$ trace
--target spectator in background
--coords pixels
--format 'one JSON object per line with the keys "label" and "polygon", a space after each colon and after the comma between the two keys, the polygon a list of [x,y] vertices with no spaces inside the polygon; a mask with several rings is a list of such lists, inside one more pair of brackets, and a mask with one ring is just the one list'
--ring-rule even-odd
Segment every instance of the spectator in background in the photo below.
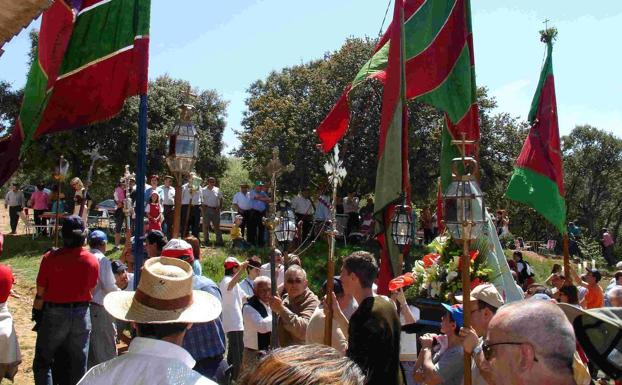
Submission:
{"label": "spectator in background", "polygon": [[246,268],[246,276],[244,280],[240,283],[240,287],[244,295],[243,300],[246,302],[251,296],[255,295],[254,290],[254,282],[257,277],[261,276],[261,260],[258,256],[253,256],[247,260],[248,264]]}
{"label": "spectator in background", "polygon": [[200,190],[195,190],[193,186],[188,182],[182,186],[182,196],[181,219],[180,231],[181,237],[186,237],[189,232],[195,237],[199,238],[201,214],[201,194]]}
{"label": "spectator in background", "polygon": [[313,224],[313,217],[315,212],[315,208],[310,196],[310,191],[308,187],[303,187],[300,192],[291,202],[291,207],[295,214],[296,218],[296,223],[302,223],[301,243],[307,240]]}
{"label": "spectator in background", "polygon": [[586,288],[587,292],[583,301],[581,304],[584,308],[589,309],[601,307],[604,307],[604,294],[603,290],[598,283],[601,280],[602,276],[598,269],[587,269],[586,271],[585,280],[582,280],[571,265],[570,268],[571,276],[575,284]]}
{"label": "spectator in background", "polygon": [[270,199],[265,191],[263,191],[264,187],[264,183],[261,181],[256,181],[254,190],[250,192],[248,196],[251,203],[251,208],[247,230],[247,241],[254,246],[263,247],[265,243],[264,235],[265,229],[262,219],[265,215]]}
{"label": "spectator in background", "polygon": [[523,289],[524,290],[536,281],[534,279],[535,274],[529,263],[523,259],[523,255],[522,252],[517,250],[513,252],[513,259],[516,265],[516,270],[518,274],[519,282]]}
{"label": "spectator in background", "polygon": [[233,207],[237,214],[242,216],[242,221],[240,227],[242,237],[246,236],[246,231],[249,221],[250,212],[252,208],[248,190],[249,187],[248,183],[244,182],[240,184],[240,190],[233,197],[232,203]]}
{"label": "spectator in background", "polygon": [[622,271],[617,271],[609,284],[604,291],[605,295],[604,293],[605,306],[611,306],[609,300],[609,292],[616,286],[622,285]]}
{"label": "spectator in background", "polygon": [[251,244],[245,240],[241,231],[241,226],[243,222],[243,216],[238,214],[234,217],[234,222],[230,231],[230,236],[233,248],[236,248],[241,250],[245,250],[251,247]]}
{"label": "spectator in background", "polygon": [[115,284],[115,280],[110,261],[105,255],[107,244],[107,236],[102,230],[96,230],[89,234],[88,241],[91,253],[96,257],[99,264],[99,277],[93,293],[93,297],[91,301],[90,308],[91,332],[89,345],[88,364],[88,368],[116,357],[117,353],[116,346],[116,332],[114,326],[114,320],[104,308],[103,305],[104,298],[107,294],[118,290]]}
{"label": "spectator in background", "polygon": [[305,343],[306,332],[309,321],[314,311],[319,304],[318,298],[308,287],[306,272],[299,265],[291,265],[285,273],[285,282],[284,286],[286,294],[283,299],[277,296],[270,298],[270,307],[279,317],[277,330],[279,345],[283,347]]}
{"label": "spectator in background", "polygon": [[326,385],[330,384],[349,385],[366,385],[365,377],[358,366],[348,358],[340,356],[338,352],[329,347],[318,345],[302,345],[278,349],[274,350],[264,357],[254,369],[247,372],[241,381],[239,385],[262,385],[267,384],[290,385]]}
{"label": "spectator in background", "polygon": [[[5,378],[13,381],[15,375],[22,360],[21,353],[16,333],[14,327],[13,319],[7,305],[9,296],[13,296],[17,297],[12,290],[14,279],[11,268],[0,263],[0,382]],[[0,256],[2,252],[2,236],[0,233]]]}
{"label": "spectator in background", "polygon": [[562,311],[555,305],[547,301],[517,301],[501,307],[490,322],[486,338],[482,346],[482,350],[490,369],[494,384],[525,384],[574,385],[573,370],[573,362],[575,350],[575,336],[571,325]]}
{"label": "spectator in background", "polygon": [[224,264],[225,273],[223,278],[219,284],[219,288],[222,294],[222,301],[223,305],[222,320],[228,343],[227,352],[227,360],[232,367],[232,379],[236,380],[241,369],[244,344],[243,340],[244,326],[242,312],[243,299],[244,295],[238,283],[248,264],[247,260],[241,264],[235,257],[230,256],[225,259]]}
{"label": "spectator in background", "polygon": [[[47,222],[46,218],[41,218],[41,215],[48,210],[48,202],[49,196],[44,190],[44,185],[41,181],[36,185],[36,190],[32,194],[27,205],[33,208],[34,214],[34,218],[35,226],[45,226]],[[37,232],[41,232],[42,234],[47,235],[47,229],[44,228],[43,230],[37,229]]]}
{"label": "spectator in background", "polygon": [[19,184],[13,183],[10,189],[5,196],[5,202],[4,200],[5,209],[9,209],[10,225],[11,231],[10,235],[17,235],[17,227],[19,219],[19,215],[22,209],[25,205],[25,199],[23,193],[19,188]]}
{"label": "spectator in background", "polygon": [[80,217],[74,215],[64,219],[62,229],[63,247],[46,253],[42,259],[36,282],[37,288],[33,308],[33,316],[38,332],[33,363],[35,385],[46,385],[52,382],[51,368],[58,351],[62,350],[66,356],[66,365],[63,370],[71,383],[77,383],[87,370],[87,360],[91,327],[89,304],[93,298],[91,293],[97,285],[99,274],[99,264],[97,258],[83,247],[87,236],[85,225]]}
{"label": "spectator in background", "polygon": [[201,254],[200,243],[199,239],[193,236],[189,236],[184,239],[192,248],[193,256],[193,260],[191,264],[194,274],[198,276],[202,276],[202,265],[201,260],[202,262]]}
{"label": "spectator in background", "polygon": [[157,230],[158,231],[162,231],[162,223],[164,219],[163,214],[163,207],[160,202],[160,195],[156,191],[152,191],[149,198],[148,202],[145,208],[145,213],[148,220],[148,224],[147,231]]}
{"label": "spectator in background", "polygon": [[[279,288],[283,287],[285,275],[285,269],[283,263],[283,258],[282,253],[279,249],[275,249],[270,252],[269,257],[269,261],[274,253],[276,265],[275,270],[276,268],[277,282],[277,292],[280,292]],[[270,278],[270,261],[268,263],[261,265],[261,275],[265,276]]]}
{"label": "spectator in background", "polygon": [[613,256],[614,242],[612,237],[607,228],[603,228],[601,231],[601,236],[600,243],[601,245],[603,258],[607,261],[608,266],[614,266],[616,263],[615,257]]}
{"label": "spectator in background", "polygon": [[346,237],[352,232],[358,229],[359,223],[359,199],[354,196],[354,191],[348,191],[347,196],[343,198],[343,213],[348,215],[348,219],[346,227]]}
{"label": "spectator in background", "polygon": [[159,177],[158,175],[151,175],[149,178],[149,185],[150,186],[145,189],[144,200],[146,206],[150,201],[150,196],[154,193],[158,194],[159,198],[158,202],[161,202],[162,195],[162,191],[160,187],[158,187]]}
{"label": "spectator in background", "polygon": [[464,358],[462,343],[459,333],[464,324],[464,318],[462,304],[452,305],[442,304],[446,311],[441,320],[441,332],[446,337],[447,343],[446,349],[442,351],[437,350],[433,353],[434,341],[438,341],[443,337],[433,334],[425,334],[420,338],[421,344],[421,350],[419,354],[415,368],[415,381],[430,384],[458,385],[462,384],[463,378]]}
{"label": "spectator in background", "polygon": [[[126,221],[124,207],[126,199],[126,190],[125,179],[121,179],[115,188],[113,195],[116,207],[114,215],[115,226],[114,230],[115,234],[114,236],[115,238],[114,251],[118,250],[120,249],[121,235],[121,231]],[[125,231],[129,231],[127,227]]]}
{"label": "spectator in background", "polygon": [[622,307],[622,286],[615,286],[614,288],[610,290],[609,295],[609,299],[610,307]]}
{"label": "spectator in background", "polygon": [[160,187],[161,193],[161,203],[162,203],[164,212],[163,213],[164,221],[163,225],[164,231],[167,237],[171,239],[172,235],[174,216],[175,192],[175,186],[172,186],[173,177],[168,175],[164,176],[164,185]]}
{"label": "spectator in background", "polygon": [[207,185],[201,189],[201,196],[203,216],[203,229],[205,246],[210,244],[209,235],[210,225],[216,234],[216,246],[223,246],[224,244],[220,227],[220,213],[222,209],[223,201],[223,196],[219,188],[214,185],[216,181],[214,177],[209,177],[207,180]]}
{"label": "spectator in background", "polygon": [[269,303],[271,296],[271,282],[267,277],[259,276],[253,281],[253,294],[243,306],[242,310],[244,327],[244,347],[242,367],[244,371],[251,369],[256,363],[261,351],[266,351],[270,348],[272,327],[272,314]]}
{"label": "spectator in background", "polygon": [[162,251],[164,247],[167,243],[166,237],[162,231],[156,230],[148,231],[145,237],[145,248],[148,258],[152,258],[154,257],[161,256]]}
{"label": "spectator in background", "polygon": [[315,210],[314,217],[316,229],[317,232],[321,232],[325,231],[328,227],[329,223],[332,219],[332,212],[331,214],[332,202],[331,197],[327,194],[325,186],[320,186],[318,192],[318,197],[315,203]]}
{"label": "spectator in background", "polygon": [[417,351],[416,352],[417,338],[417,334],[413,333],[406,333],[404,330],[404,326],[411,325],[420,319],[420,311],[417,307],[408,305],[403,290],[400,289],[391,293],[390,297],[395,303],[402,327],[402,331],[400,337],[400,362],[406,378],[406,384],[410,385],[415,383],[413,377],[415,368]]}
{"label": "spectator in background", "polygon": [[422,212],[420,220],[421,222],[421,227],[423,228],[424,236],[424,243],[426,244],[430,243],[434,239],[433,228],[433,223],[432,214],[429,207],[425,207]]}
{"label": "spectator in background", "polygon": [[566,303],[575,306],[580,307],[579,302],[579,297],[577,287],[573,285],[569,285],[563,286],[559,289],[559,303]]}
{"label": "spectator in background", "polygon": [[[325,311],[325,304],[320,304],[315,310],[310,319],[307,327],[305,339],[306,344],[324,344],[325,322],[326,318]],[[339,307],[343,310],[344,315],[348,320],[356,309],[357,305],[352,296],[344,293],[342,284],[340,278],[334,277],[333,291],[339,303]],[[347,349],[348,333],[347,329],[341,329],[337,323],[333,321],[332,326],[332,331],[331,346],[337,350],[341,355],[345,355]],[[326,293],[326,282],[324,282],[322,288],[323,292]]]}

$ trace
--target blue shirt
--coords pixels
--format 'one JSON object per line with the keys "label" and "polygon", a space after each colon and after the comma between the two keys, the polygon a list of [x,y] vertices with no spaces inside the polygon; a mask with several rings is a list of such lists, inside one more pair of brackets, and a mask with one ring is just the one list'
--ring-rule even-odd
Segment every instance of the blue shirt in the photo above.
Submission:
{"label": "blue shirt", "polygon": [[251,202],[251,209],[256,210],[262,212],[266,210],[267,206],[266,202],[254,199],[257,196],[261,196],[267,198],[269,198],[267,194],[263,191],[258,192],[255,190],[249,192],[249,198]]}
{"label": "blue shirt", "polygon": [[[187,350],[192,356],[197,361],[204,358],[223,355],[225,351],[225,335],[221,320],[222,319],[218,318],[213,321],[202,323],[194,323],[192,327],[187,331],[183,341],[183,348]],[[193,280],[193,289],[205,291],[215,296],[218,300],[222,302],[222,298],[221,293],[217,285],[210,279],[206,277],[194,275]]]}

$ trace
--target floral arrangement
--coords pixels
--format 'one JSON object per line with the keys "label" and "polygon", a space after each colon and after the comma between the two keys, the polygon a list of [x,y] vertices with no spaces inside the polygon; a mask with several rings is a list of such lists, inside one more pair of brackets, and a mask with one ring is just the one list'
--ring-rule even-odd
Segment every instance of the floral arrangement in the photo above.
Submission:
{"label": "floral arrangement", "polygon": [[[460,294],[462,287],[460,272],[462,248],[454,243],[450,237],[440,236],[428,245],[429,254],[424,255],[420,260],[416,260],[412,271],[413,283],[405,292],[406,298],[412,300],[419,298],[428,298],[435,299],[445,302],[452,302],[454,296]],[[489,247],[487,239],[483,237],[471,243],[470,253],[471,265],[471,287],[473,288],[483,282],[491,282],[493,271],[486,266],[486,257]]]}

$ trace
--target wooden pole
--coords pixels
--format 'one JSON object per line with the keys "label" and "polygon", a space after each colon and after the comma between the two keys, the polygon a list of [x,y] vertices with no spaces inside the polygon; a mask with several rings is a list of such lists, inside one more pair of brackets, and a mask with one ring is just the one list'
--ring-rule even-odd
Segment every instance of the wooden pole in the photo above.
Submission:
{"label": "wooden pole", "polygon": [[[469,251],[470,242],[467,236],[467,240],[463,240],[463,248],[461,268],[463,304],[464,329],[468,329],[471,325],[470,318],[471,314],[470,293],[470,287],[471,283],[470,278],[470,267],[471,261]],[[471,354],[464,354],[464,378],[463,385],[472,385],[471,372]],[[462,228],[466,228],[469,234],[471,229],[470,224]]]}
{"label": "wooden pole", "polygon": [[55,238],[54,247],[58,249],[59,235],[58,228],[59,224],[60,210],[60,198],[62,191],[63,178],[62,171],[62,165],[64,157],[61,154],[59,162],[59,170],[58,179],[59,177],[57,196],[56,204],[55,223],[54,228]]}
{"label": "wooden pole", "polygon": [[566,232],[563,236],[563,258],[564,274],[566,281],[567,282],[571,282],[570,277],[570,270],[569,249],[569,240],[568,235]]}
{"label": "wooden pole", "polygon": [[327,232],[329,237],[329,252],[327,264],[326,304],[327,308],[324,333],[324,344],[328,346],[332,346],[332,335],[333,313],[332,294],[334,291],[334,255],[336,243],[336,211],[337,189],[337,183],[333,183],[331,217],[331,229]]}
{"label": "wooden pole", "polygon": [[172,238],[179,238],[181,217],[182,186],[181,184],[182,180],[182,174],[178,173],[176,176],[175,197],[174,203],[173,224],[173,228],[171,234]]}

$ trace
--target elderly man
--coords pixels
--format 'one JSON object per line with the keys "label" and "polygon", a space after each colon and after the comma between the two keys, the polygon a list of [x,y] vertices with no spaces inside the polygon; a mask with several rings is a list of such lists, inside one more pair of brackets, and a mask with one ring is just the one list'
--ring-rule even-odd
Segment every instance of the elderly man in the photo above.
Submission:
{"label": "elderly man", "polygon": [[93,298],[90,305],[91,331],[89,347],[88,364],[89,368],[113,358],[117,356],[116,343],[116,332],[114,326],[114,320],[105,310],[103,306],[103,302],[105,295],[118,289],[115,283],[115,278],[112,269],[110,260],[104,254],[107,244],[107,236],[102,230],[96,230],[89,234],[88,241],[91,253],[97,258],[99,265],[99,277],[93,294]]}
{"label": "elderly man", "polygon": [[271,283],[269,278],[260,276],[253,281],[253,290],[254,294],[243,307],[244,335],[244,347],[242,368],[244,369],[253,366],[259,357],[259,352],[270,349],[270,345],[272,326],[272,313],[269,304],[271,296]]}
{"label": "elderly man", "polygon": [[294,345],[305,344],[306,330],[310,319],[314,311],[319,304],[318,298],[308,287],[308,283],[305,271],[299,265],[291,265],[285,273],[285,283],[284,285],[286,294],[282,300],[279,296],[271,297],[270,302],[270,307],[279,317],[277,329],[280,347],[284,347]]}
{"label": "elderly man", "polygon": [[619,286],[614,286],[608,293],[608,300],[611,308],[612,307],[622,307],[622,286],[617,285]]}
{"label": "elderly man", "polygon": [[233,197],[232,201],[232,205],[237,214],[242,216],[242,223],[240,224],[241,234],[243,238],[246,233],[246,229],[248,224],[251,208],[251,202],[249,198],[249,194],[248,190],[249,186],[246,182],[240,184],[240,190]]}
{"label": "elderly man", "polygon": [[[492,382],[489,371],[489,366],[486,365],[482,347],[483,338],[487,333],[490,322],[496,313],[498,308],[504,305],[504,301],[493,284],[482,284],[472,290],[470,296],[471,309],[476,309],[471,311],[471,329],[462,328],[460,334],[463,339],[462,343],[465,354],[470,354],[473,356],[472,369],[472,385],[486,385]],[[463,296],[456,296],[457,302],[463,302]]]}
{"label": "elderly man", "polygon": [[105,298],[104,305],[107,311],[115,318],[132,323],[136,330],[137,336],[132,341],[126,354],[91,369],[80,381],[81,385],[117,384],[115,385],[138,384],[214,385],[214,383],[192,369],[195,361],[187,350],[182,347],[185,335],[192,326],[212,322],[220,315],[221,307],[219,300],[212,295],[194,289],[192,267],[184,261],[171,258],[157,257],[145,261],[139,285],[136,292],[112,292]]}
{"label": "elderly man", "polygon": [[262,247],[264,246],[264,232],[265,228],[263,224],[262,219],[265,215],[270,199],[268,195],[264,190],[264,183],[258,180],[255,184],[255,189],[249,193],[248,197],[251,203],[251,207],[247,229],[247,238],[248,242],[255,246]]}
{"label": "elderly man", "polygon": [[310,197],[310,191],[308,187],[303,187],[299,195],[298,195],[292,199],[291,206],[295,214],[297,223],[302,223],[302,235],[301,242],[306,241],[313,224],[313,217],[315,210],[314,205]]}
{"label": "elderly man", "polygon": [[497,385],[515,384],[574,385],[573,370],[573,358],[576,348],[575,334],[571,325],[562,311],[555,305],[547,301],[537,301],[530,300],[511,303],[499,309],[490,322],[486,338],[482,346],[483,353],[490,368],[493,383]]}
{"label": "elderly man", "polygon": [[[282,253],[279,249],[274,249],[270,252],[269,257],[272,258],[273,253],[275,258],[276,263],[277,287],[277,292],[281,292],[281,288],[284,283],[285,272]],[[261,275],[270,278],[271,267],[270,266],[270,262],[261,265]]]}
{"label": "elderly man", "polygon": [[19,184],[13,183],[10,190],[6,194],[4,203],[5,209],[9,209],[10,224],[11,232],[10,234],[13,235],[17,234],[17,227],[19,219],[19,215],[26,202],[23,193],[19,188]]}
{"label": "elderly man", "polygon": [[175,188],[172,184],[173,178],[172,176],[166,175],[164,178],[164,185],[160,187],[161,195],[161,202],[163,206],[164,214],[163,212],[164,220],[164,229],[168,238],[172,238],[172,231],[174,219]]}

